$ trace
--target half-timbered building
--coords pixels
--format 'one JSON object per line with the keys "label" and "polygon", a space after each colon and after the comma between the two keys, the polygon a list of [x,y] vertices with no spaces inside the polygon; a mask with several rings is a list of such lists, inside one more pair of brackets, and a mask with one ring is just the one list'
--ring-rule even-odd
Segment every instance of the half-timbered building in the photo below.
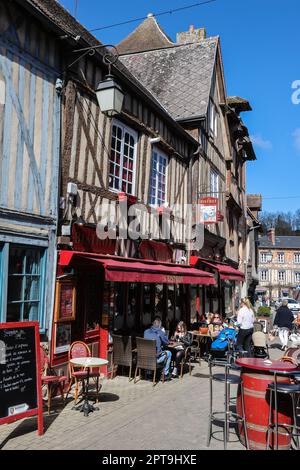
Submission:
{"label": "half-timbered building", "polygon": [[246,160],[254,160],[255,156],[248,133],[240,117],[240,112],[251,110],[249,103],[237,97],[227,97],[220,42],[220,37],[206,37],[205,29],[197,29],[191,26],[189,31],[178,33],[176,42],[171,41],[160,27],[153,15],[149,14],[146,20],[118,45],[122,61],[129,69],[164,105],[176,121],[182,125],[201,144],[201,151],[191,160],[190,179],[190,198],[192,202],[209,206],[218,205],[214,220],[201,220],[205,225],[205,237],[202,249],[193,252],[193,262],[216,273],[220,282],[216,288],[203,289],[202,294],[198,293],[202,299],[202,312],[214,311],[218,310],[228,314],[234,310],[234,297],[240,297],[245,275],[246,219],[245,164]]}
{"label": "half-timbered building", "polygon": [[56,80],[61,73],[58,43],[46,27],[26,8],[27,2],[10,1],[0,0],[0,7],[0,322],[39,320],[41,333],[47,333],[52,310],[53,288],[55,272],[56,233],[58,216],[59,150],[60,142],[60,98],[56,90]]}

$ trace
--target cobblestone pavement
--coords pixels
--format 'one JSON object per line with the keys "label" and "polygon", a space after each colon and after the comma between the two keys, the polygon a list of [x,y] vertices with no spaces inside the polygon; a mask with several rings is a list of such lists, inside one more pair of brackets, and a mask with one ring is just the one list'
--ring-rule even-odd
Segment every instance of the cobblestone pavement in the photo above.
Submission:
{"label": "cobblestone pavement", "polygon": [[[128,378],[121,376],[103,382],[100,398],[100,409],[86,417],[81,413],[72,409],[74,402],[70,398],[66,407],[59,409],[59,399],[53,401],[52,409],[58,408],[49,417],[45,414],[45,423],[46,431],[43,437],[36,436],[36,417],[0,427],[0,449],[19,449],[36,450],[48,449],[59,450],[63,449],[126,450],[148,449],[155,450],[188,450],[207,449],[206,444],[208,421],[208,406],[209,388],[207,363],[202,361],[201,366],[195,365],[191,377],[187,372],[182,379],[175,379],[164,384],[159,383],[154,388],[151,381],[143,380],[136,384],[128,382]],[[214,426],[216,440],[212,439],[210,449],[222,449],[222,427]],[[222,410],[223,404],[223,387],[216,384],[214,408]],[[232,443],[228,444],[228,449],[243,449],[232,427]],[[275,359],[283,355],[274,344],[270,356]]]}

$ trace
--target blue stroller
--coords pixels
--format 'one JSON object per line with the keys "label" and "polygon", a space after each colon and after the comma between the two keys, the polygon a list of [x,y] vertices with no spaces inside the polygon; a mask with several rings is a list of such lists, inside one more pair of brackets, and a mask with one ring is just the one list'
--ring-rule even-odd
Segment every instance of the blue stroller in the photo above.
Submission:
{"label": "blue stroller", "polygon": [[230,357],[234,358],[237,352],[236,347],[237,337],[237,333],[236,329],[232,328],[224,328],[220,333],[217,338],[213,341],[211,345],[210,354],[211,358],[216,359],[223,359],[227,361]]}

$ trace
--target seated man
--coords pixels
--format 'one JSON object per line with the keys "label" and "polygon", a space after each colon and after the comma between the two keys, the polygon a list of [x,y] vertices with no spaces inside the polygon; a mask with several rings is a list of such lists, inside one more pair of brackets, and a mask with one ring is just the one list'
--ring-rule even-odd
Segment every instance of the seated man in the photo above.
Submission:
{"label": "seated man", "polygon": [[171,360],[171,352],[167,350],[163,350],[162,347],[168,345],[169,341],[167,336],[160,326],[162,326],[162,322],[160,317],[156,316],[151,327],[144,332],[144,338],[147,339],[156,340],[156,345],[157,363],[159,364],[163,363],[166,358],[166,361],[164,369],[164,373],[166,380],[169,380],[169,372]]}

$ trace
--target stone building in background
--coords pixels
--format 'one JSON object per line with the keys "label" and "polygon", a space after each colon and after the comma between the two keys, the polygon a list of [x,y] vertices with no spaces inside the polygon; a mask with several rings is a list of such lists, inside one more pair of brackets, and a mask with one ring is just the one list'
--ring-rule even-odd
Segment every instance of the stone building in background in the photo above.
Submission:
{"label": "stone building in background", "polygon": [[264,299],[275,300],[284,297],[296,297],[297,291],[300,284],[300,236],[276,236],[275,229],[273,228],[268,231],[268,235],[260,237],[259,242],[259,284],[256,289],[256,293]]}

